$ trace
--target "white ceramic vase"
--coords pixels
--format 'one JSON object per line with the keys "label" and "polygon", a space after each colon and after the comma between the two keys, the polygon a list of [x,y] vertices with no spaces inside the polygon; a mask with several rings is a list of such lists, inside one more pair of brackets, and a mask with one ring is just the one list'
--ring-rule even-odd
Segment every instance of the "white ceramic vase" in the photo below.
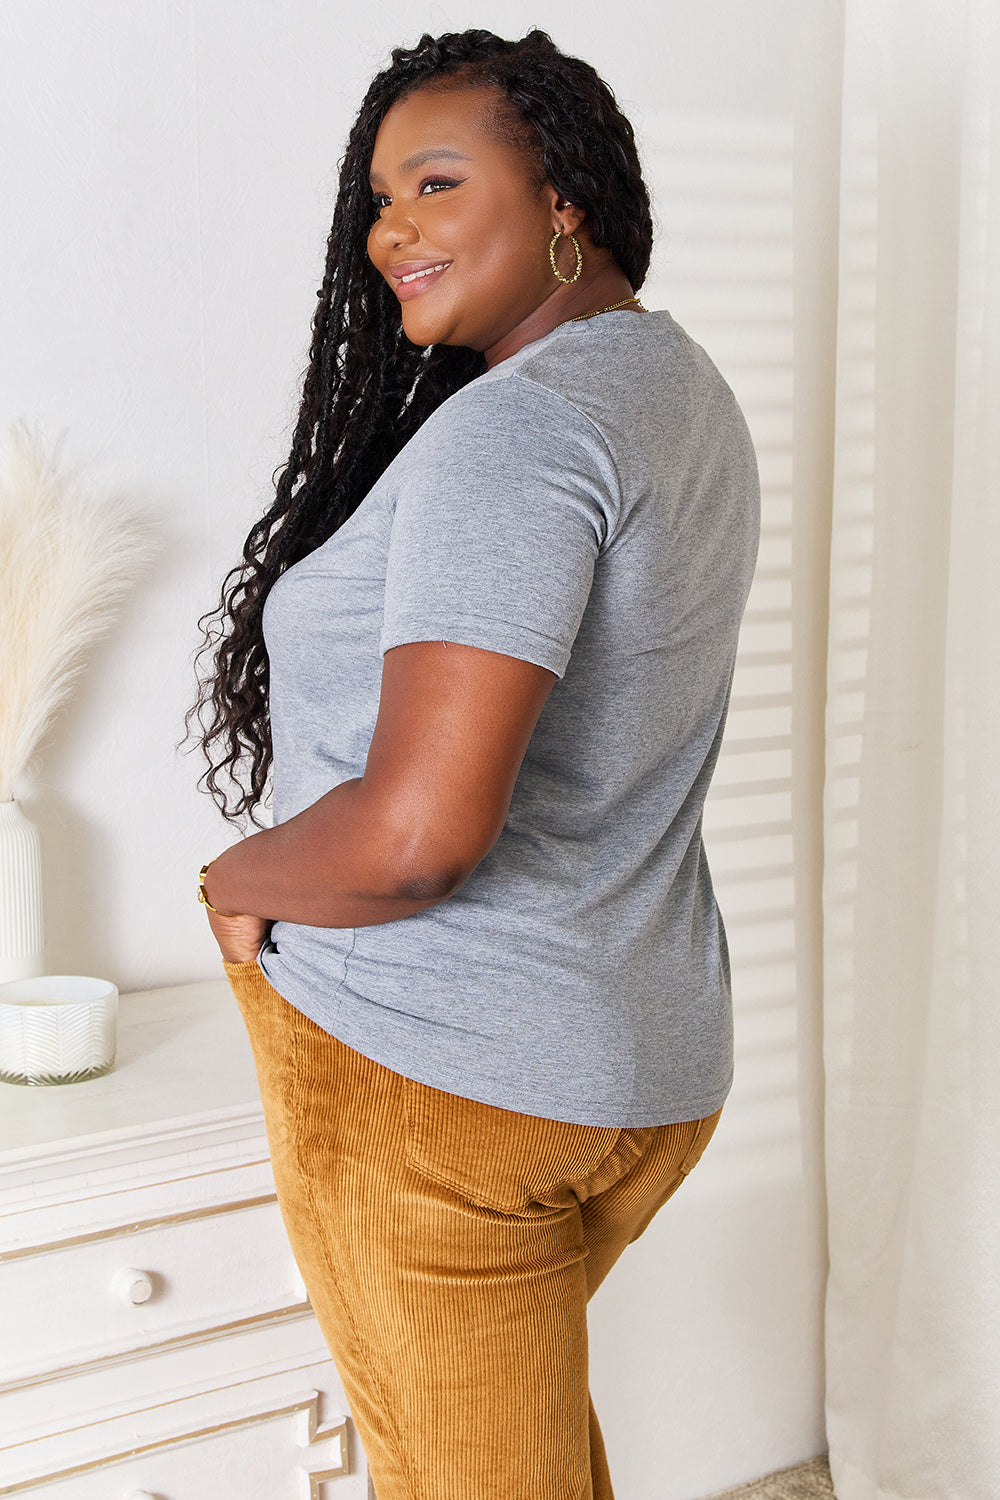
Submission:
{"label": "white ceramic vase", "polygon": [[0,803],[0,983],[12,980],[37,977],[43,973],[43,938],[40,841],[37,829],[24,815],[14,799]]}

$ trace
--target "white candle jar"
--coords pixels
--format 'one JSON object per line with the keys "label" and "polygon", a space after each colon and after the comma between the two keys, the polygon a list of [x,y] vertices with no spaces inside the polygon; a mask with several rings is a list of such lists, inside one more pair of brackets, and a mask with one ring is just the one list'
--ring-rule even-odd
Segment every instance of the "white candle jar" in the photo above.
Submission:
{"label": "white candle jar", "polygon": [[73,1083],[102,1076],[111,1070],[115,1063],[118,990],[106,980],[77,976],[43,976],[0,984],[0,1081],[23,1085],[47,1085]]}

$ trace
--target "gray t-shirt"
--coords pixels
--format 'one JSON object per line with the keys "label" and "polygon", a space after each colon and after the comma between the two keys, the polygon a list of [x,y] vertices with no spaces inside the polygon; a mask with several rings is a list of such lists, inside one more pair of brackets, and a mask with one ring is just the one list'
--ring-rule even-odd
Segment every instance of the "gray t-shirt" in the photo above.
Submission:
{"label": "gray t-shirt", "polygon": [[622,311],[559,327],[473,381],[433,412],[339,532],[279,579],[267,600],[264,624],[270,664],[275,820],[285,821],[344,780],[362,775],[378,706],[383,651],[402,643],[442,639],[527,659],[559,675],[528,747],[499,841],[456,894],[428,911],[378,926],[343,931],[278,922],[259,959],[266,976],[291,1003],[347,1045],[411,1079],[478,1101],[552,1119],[603,1126],[652,1125],[702,1117],[720,1107],[732,1082],[732,1032],[728,956],[701,838],[701,812],[724,726],[739,626],[756,554],[759,502],[755,459],[743,417],[728,386],[701,348],[665,313]]}

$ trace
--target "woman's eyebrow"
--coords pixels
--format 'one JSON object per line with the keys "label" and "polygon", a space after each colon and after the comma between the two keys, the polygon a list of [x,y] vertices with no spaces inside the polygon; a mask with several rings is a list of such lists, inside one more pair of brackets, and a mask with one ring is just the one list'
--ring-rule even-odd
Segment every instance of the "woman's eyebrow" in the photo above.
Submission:
{"label": "woman's eyebrow", "polygon": [[[405,175],[431,160],[437,160],[444,159],[458,161],[470,161],[469,157],[452,149],[446,148],[427,148],[412,155],[399,165],[399,175]],[[382,181],[381,175],[373,171],[369,179],[372,185]]]}

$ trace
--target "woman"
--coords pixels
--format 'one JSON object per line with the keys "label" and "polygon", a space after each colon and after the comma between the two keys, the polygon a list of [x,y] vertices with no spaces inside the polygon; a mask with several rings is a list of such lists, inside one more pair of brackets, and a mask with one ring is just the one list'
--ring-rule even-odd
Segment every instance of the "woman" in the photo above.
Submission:
{"label": "woman", "polygon": [[701,1155],[731,1082],[728,956],[700,838],[702,806],[719,745],[757,534],[756,470],[743,418],[719,373],[665,312],[647,313],[636,296],[649,264],[652,223],[631,129],[596,73],[536,32],[513,44],[479,31],[422,40],[373,81],[346,150],[298,427],[273,507],[251,533],[210,635],[215,673],[203,689],[210,787],[226,805],[220,776],[247,770],[229,815],[256,810],[273,764],[274,828],[255,833],[205,867],[200,890],[253,1042],[282,1211],[314,1305],[341,1373],[381,1500],[571,1499],[612,1496],[599,1430],[587,1401],[586,1298]]}

